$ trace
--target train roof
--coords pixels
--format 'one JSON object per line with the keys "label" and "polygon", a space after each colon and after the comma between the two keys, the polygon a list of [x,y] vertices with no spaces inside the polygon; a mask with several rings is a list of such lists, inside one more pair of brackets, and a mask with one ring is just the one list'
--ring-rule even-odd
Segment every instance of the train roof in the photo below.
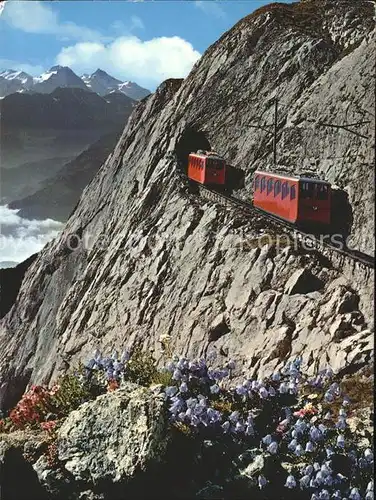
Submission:
{"label": "train roof", "polygon": [[254,173],[255,176],[256,174],[265,175],[275,177],[282,179],[288,179],[296,181],[312,182],[329,185],[330,184],[329,182],[311,177],[301,176],[297,176],[278,174],[271,172],[256,170]]}
{"label": "train roof", "polygon": [[211,158],[223,160],[225,159],[217,153],[211,152],[197,153],[199,152],[193,152],[188,156],[196,156],[202,158]]}

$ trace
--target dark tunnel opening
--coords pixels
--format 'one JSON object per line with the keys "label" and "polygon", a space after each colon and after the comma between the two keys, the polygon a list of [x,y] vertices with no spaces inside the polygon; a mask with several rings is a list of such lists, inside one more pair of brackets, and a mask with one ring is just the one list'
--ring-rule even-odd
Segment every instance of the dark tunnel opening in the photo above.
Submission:
{"label": "dark tunnel opening", "polygon": [[343,235],[346,239],[351,233],[353,222],[353,210],[349,200],[348,193],[341,189],[336,189],[332,188],[332,198],[331,205],[332,203],[331,224],[331,229],[332,233],[337,233]]}
{"label": "dark tunnel opening", "polygon": [[[186,175],[188,168],[188,157],[190,153],[200,150],[207,151],[213,151],[210,143],[204,132],[195,129],[189,126],[183,133],[176,145],[175,152],[181,169]],[[224,157],[226,161],[226,183],[225,190],[231,192],[234,190],[244,188],[245,178],[245,172],[239,168],[237,168],[229,163],[227,163],[228,159]],[[221,150],[216,152],[221,155]]]}
{"label": "dark tunnel opening", "polygon": [[198,150],[211,151],[211,146],[206,136],[203,132],[195,130],[192,128],[187,128],[183,133],[176,146],[175,152],[177,156],[178,160],[183,172],[187,173],[188,161],[188,155],[193,152],[197,152]]}

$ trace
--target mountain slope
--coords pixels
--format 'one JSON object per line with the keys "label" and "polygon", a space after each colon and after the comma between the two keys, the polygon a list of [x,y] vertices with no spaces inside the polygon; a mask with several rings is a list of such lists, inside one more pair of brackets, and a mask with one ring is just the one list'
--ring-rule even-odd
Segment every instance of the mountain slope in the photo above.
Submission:
{"label": "mountain slope", "polygon": [[[366,1],[320,0],[290,4],[272,4],[243,19],[209,48],[184,81],[168,80],[151,96],[139,103],[114,151],[86,189],[60,237],[46,246],[26,273],[14,306],[0,324],[0,406],[9,407],[19,398],[28,383],[46,382],[88,357],[97,345],[105,352],[139,343],[159,356],[159,335],[169,333],[172,351],[178,355],[203,356],[214,350],[218,358],[236,359],[238,375],[256,376],[280,367],[289,356],[301,355],[311,373],[330,364],[335,371],[355,370],[372,362],[373,272],[331,255],[292,246],[277,250],[273,245],[257,246],[257,237],[263,230],[276,240],[276,228],[258,216],[247,218],[242,213],[201,198],[179,179],[179,166],[166,155],[173,149],[183,162],[190,151],[208,146],[224,155],[228,161],[244,170],[245,185],[238,195],[250,199],[252,171],[272,166],[273,143],[263,124],[272,124],[275,95],[281,98],[278,128],[278,155],[288,171],[296,173],[311,164],[321,176],[347,191],[354,213],[352,230],[356,247],[370,251],[372,246],[363,237],[373,233],[372,200],[373,194],[374,130],[371,122],[358,125],[356,134],[319,124],[356,123],[362,110],[374,110],[374,74],[368,60],[373,57],[375,38],[372,4]],[[77,249],[66,243],[75,237]]]}
{"label": "mountain slope", "polygon": [[0,101],[1,122],[4,128],[20,127],[41,128],[71,129],[94,128],[99,127],[103,128],[124,123],[124,116],[132,111],[135,102],[126,96],[122,95],[122,109],[117,105],[111,107],[111,102],[92,92],[76,88],[59,88],[48,94],[12,94]]}
{"label": "mountain slope", "polygon": [[[136,102],[123,94],[109,98],[103,98],[93,92],[75,88],[58,88],[50,94],[23,94],[19,93],[10,95],[0,101],[1,124],[0,131],[1,150],[0,151],[2,168],[13,168],[28,163],[47,160],[54,157],[75,157],[106,133],[117,130],[125,124],[135,105]],[[10,193],[4,192],[2,196],[8,196]]]}
{"label": "mountain slope", "polygon": [[29,162],[18,167],[14,168],[1,168],[1,204],[6,204],[13,200],[22,198],[28,196],[36,191],[41,187],[41,183],[58,172],[64,164],[68,163],[73,158],[65,157],[60,158],[49,158],[34,162]]}
{"label": "mountain slope", "polygon": [[9,208],[14,209],[20,209],[18,215],[24,218],[31,219],[45,219],[50,218],[60,221],[66,221],[73,208],[77,203],[83,190],[91,181],[103,163],[113,150],[121,133],[121,128],[119,130],[103,137],[93,144],[76,158],[65,165],[54,175],[47,180],[43,182],[41,187],[34,193],[22,199],[9,203]]}

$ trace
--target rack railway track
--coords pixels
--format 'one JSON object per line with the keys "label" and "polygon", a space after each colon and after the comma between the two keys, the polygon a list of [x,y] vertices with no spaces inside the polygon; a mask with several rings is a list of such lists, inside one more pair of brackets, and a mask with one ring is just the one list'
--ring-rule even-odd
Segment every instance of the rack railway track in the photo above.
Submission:
{"label": "rack railway track", "polygon": [[[306,233],[292,224],[285,221],[277,217],[263,211],[255,207],[250,203],[221,192],[207,186],[195,183],[200,193],[203,193],[206,198],[216,201],[227,206],[239,207],[245,214],[256,214],[271,221],[284,232],[292,232],[313,249],[327,249],[353,261],[367,268],[374,269],[375,260],[373,256],[369,255],[358,250],[347,248],[339,248],[335,245],[327,241],[319,240],[314,234]],[[190,179],[184,174],[180,174],[185,181],[190,182]]]}

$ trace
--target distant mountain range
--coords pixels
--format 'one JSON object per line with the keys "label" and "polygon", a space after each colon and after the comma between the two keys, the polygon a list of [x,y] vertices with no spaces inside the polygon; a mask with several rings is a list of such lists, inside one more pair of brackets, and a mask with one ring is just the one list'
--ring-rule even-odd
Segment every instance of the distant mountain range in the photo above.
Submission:
{"label": "distant mountain range", "polygon": [[82,75],[81,79],[89,89],[102,96],[106,95],[112,92],[121,92],[135,100],[139,100],[150,94],[150,91],[130,81],[123,82],[109,75],[104,71],[98,68],[93,74],[89,75],[86,74]]}
{"label": "distant mountain range", "polygon": [[19,208],[21,217],[42,219],[47,217],[65,221],[79,198],[84,187],[88,184],[114,147],[138,100],[149,95],[149,91],[132,82],[122,82],[99,69],[90,75],[77,76],[69,67],[55,66],[35,79],[25,72],[9,70],[0,72],[0,142],[1,187],[0,203]]}
{"label": "distant mountain range", "polygon": [[[111,93],[103,97],[87,89],[59,87],[49,94],[41,94],[13,93],[0,100],[0,144],[1,184],[0,203],[4,204],[29,197],[39,190],[43,190],[39,197],[27,199],[24,204],[25,213],[41,217],[47,213],[46,193],[54,191],[49,200],[51,211],[58,220],[64,220],[76,202],[83,188],[91,179],[116,143],[116,139],[123,129],[137,102],[119,91]],[[72,169],[77,168],[77,175],[74,179],[71,174],[60,173],[55,179],[58,189],[49,184],[48,189],[44,189],[44,182],[57,174],[60,169],[88,149],[92,145],[96,146],[73,164]],[[94,143],[110,133],[110,139],[103,139],[98,145]],[[89,166],[81,167],[86,160]],[[106,147],[107,141],[111,144]]]}
{"label": "distant mountain range", "polygon": [[33,129],[65,129],[69,130],[101,128],[123,125],[137,103],[131,98],[119,92],[113,93],[102,97],[95,93],[84,89],[70,87],[64,88],[59,87],[47,94],[23,94],[17,93],[7,96],[0,101],[1,122],[6,131],[15,127],[21,127]]}
{"label": "distant mountain range", "polygon": [[113,77],[101,69],[97,69],[92,75],[85,74],[80,77],[68,67],[58,66],[53,66],[48,71],[37,77],[33,77],[25,72],[8,69],[0,72],[0,99],[14,93],[35,93],[50,94],[60,87],[65,88],[76,88],[97,93],[102,97],[113,92],[120,92],[135,100],[139,100],[150,94],[150,91],[129,80],[124,82]]}

